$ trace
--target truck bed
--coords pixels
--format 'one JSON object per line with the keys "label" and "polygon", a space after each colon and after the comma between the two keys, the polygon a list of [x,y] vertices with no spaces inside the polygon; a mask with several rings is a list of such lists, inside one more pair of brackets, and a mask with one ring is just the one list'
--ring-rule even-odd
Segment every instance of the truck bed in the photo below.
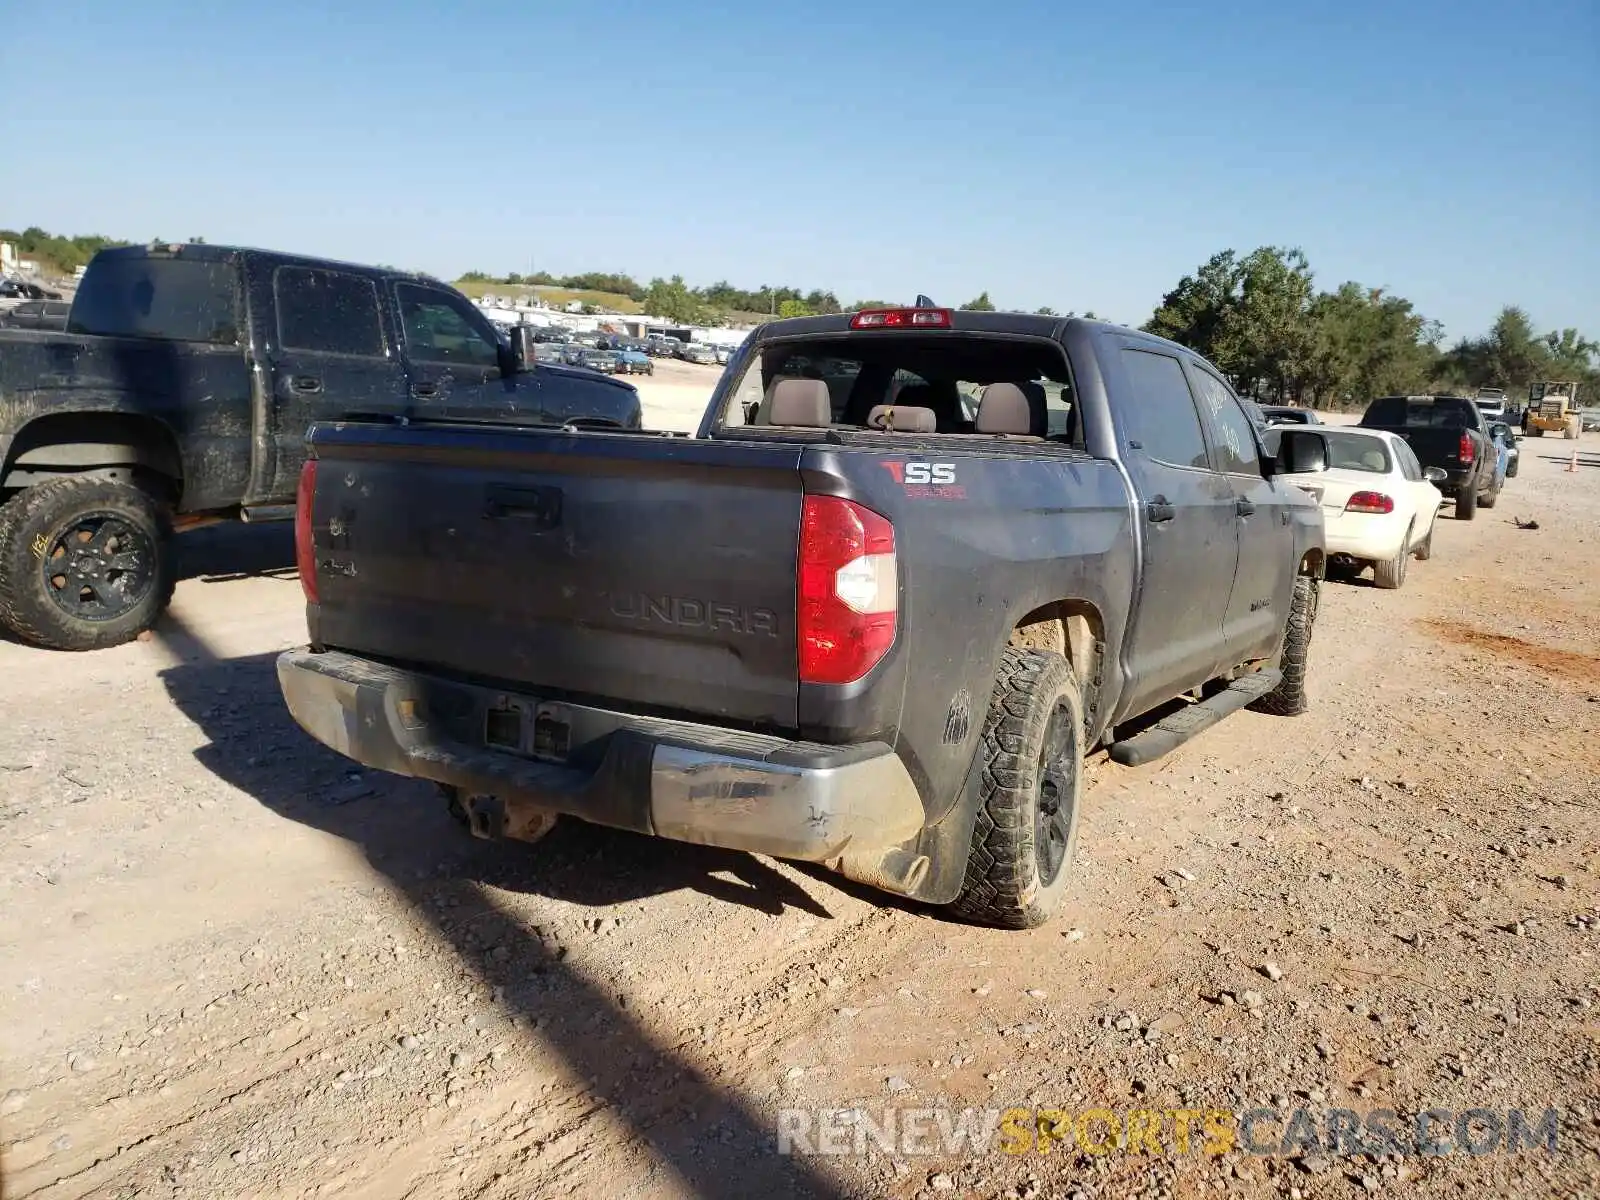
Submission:
{"label": "truck bed", "polygon": [[792,729],[796,725],[795,549],[802,502],[796,447],[741,445],[633,434],[572,434],[452,425],[403,428],[351,424],[321,429],[316,445],[334,464],[317,482],[317,523],[327,531],[314,641],[395,661],[577,700],[592,699],[719,719],[756,728]]}

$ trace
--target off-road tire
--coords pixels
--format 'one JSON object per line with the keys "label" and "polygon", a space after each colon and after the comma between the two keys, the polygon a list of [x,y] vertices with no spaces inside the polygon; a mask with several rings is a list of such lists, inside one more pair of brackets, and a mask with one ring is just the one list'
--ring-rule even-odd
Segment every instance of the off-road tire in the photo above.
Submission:
{"label": "off-road tire", "polygon": [[1320,581],[1307,575],[1296,578],[1289,614],[1281,647],[1273,665],[1282,672],[1282,679],[1277,687],[1250,705],[1252,711],[1281,716],[1295,716],[1304,713],[1309,707],[1306,686],[1310,645],[1320,597]]}
{"label": "off-road tire", "polygon": [[1431,527],[1428,535],[1414,548],[1413,553],[1417,561],[1426,561],[1432,558],[1432,539],[1435,531]]}
{"label": "off-road tire", "polygon": [[1469,521],[1474,520],[1478,506],[1478,495],[1475,485],[1470,485],[1457,494],[1455,502],[1455,519]]}
{"label": "off-road tire", "polygon": [[[171,601],[177,577],[170,518],[165,504],[130,483],[90,476],[68,476],[47,481],[22,491],[0,508],[0,623],[26,641],[45,648],[69,651],[89,651],[126,643],[151,627]],[[148,583],[140,586],[134,603],[114,615],[92,619],[70,613],[53,598],[44,569],[44,553],[78,522],[91,517],[107,517],[121,522],[149,541]]]}
{"label": "off-road tire", "polygon": [[[1070,665],[1059,653],[1008,647],[1003,651],[996,687],[977,752],[981,757],[980,804],[961,892],[950,908],[957,916],[979,923],[1010,929],[1034,928],[1048,921],[1059,906],[1071,870],[1083,790],[1084,724],[1080,686]],[[1044,854],[1040,850],[1041,828],[1046,839]],[[1040,858],[1055,864],[1051,874]]]}
{"label": "off-road tire", "polygon": [[1506,475],[1507,479],[1514,478],[1517,476],[1520,464],[1520,456],[1511,458],[1507,468]]}
{"label": "off-road tire", "polygon": [[1408,526],[1402,545],[1396,555],[1390,560],[1374,562],[1374,583],[1377,588],[1387,590],[1396,590],[1402,587],[1406,577],[1411,552],[1407,544],[1410,540],[1412,527]]}

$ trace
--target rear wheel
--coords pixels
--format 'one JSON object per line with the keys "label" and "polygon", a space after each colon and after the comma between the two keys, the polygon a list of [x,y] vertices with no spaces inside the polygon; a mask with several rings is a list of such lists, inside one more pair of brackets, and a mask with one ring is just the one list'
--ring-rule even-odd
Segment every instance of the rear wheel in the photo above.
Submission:
{"label": "rear wheel", "polygon": [[100,649],[129,641],[153,625],[172,598],[175,582],[170,523],[165,507],[149,494],[126,482],[88,476],[53,479],[26,489],[0,508],[0,622],[26,641],[46,648],[73,651]]}
{"label": "rear wheel", "polygon": [[1320,583],[1314,578],[1303,576],[1296,578],[1293,596],[1282,645],[1273,665],[1282,672],[1282,679],[1276,689],[1249,705],[1253,711],[1282,716],[1292,716],[1304,713],[1309,706],[1306,686],[1311,638],[1320,598]]}
{"label": "rear wheel", "polygon": [[1474,519],[1478,505],[1478,496],[1475,484],[1468,484],[1456,495],[1455,515],[1456,519],[1469,521]]}
{"label": "rear wheel", "polygon": [[981,800],[962,889],[951,910],[972,921],[1007,928],[1031,928],[1042,924],[1054,914],[1064,893],[1076,839],[1082,789],[1083,711],[1079,686],[1070,664],[1058,653],[1007,647],[1003,653],[996,689],[977,754],[982,755]]}
{"label": "rear wheel", "polygon": [[1498,498],[1502,485],[1496,485],[1478,501],[1478,507],[1487,510],[1493,509]]}
{"label": "rear wheel", "polygon": [[1517,476],[1520,463],[1520,456],[1513,456],[1509,461],[1506,473],[1506,478],[1513,478]]}
{"label": "rear wheel", "polygon": [[1405,537],[1399,550],[1392,559],[1378,562],[1374,564],[1374,579],[1376,587],[1387,590],[1398,590],[1404,583],[1410,558],[1409,544],[1413,527],[1408,527]]}

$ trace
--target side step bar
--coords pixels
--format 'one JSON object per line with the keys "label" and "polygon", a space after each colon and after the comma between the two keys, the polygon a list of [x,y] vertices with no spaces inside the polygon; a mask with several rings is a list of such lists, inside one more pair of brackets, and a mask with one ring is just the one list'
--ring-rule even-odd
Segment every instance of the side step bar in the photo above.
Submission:
{"label": "side step bar", "polygon": [[1270,692],[1281,682],[1282,672],[1275,669],[1263,669],[1237,680],[1209,699],[1195,703],[1167,717],[1131,738],[1111,744],[1107,752],[1113,761],[1126,766],[1140,766],[1161,758],[1196,735]]}
{"label": "side step bar", "polygon": [[295,504],[275,505],[246,507],[241,510],[241,519],[247,523],[260,523],[292,520],[295,515]]}

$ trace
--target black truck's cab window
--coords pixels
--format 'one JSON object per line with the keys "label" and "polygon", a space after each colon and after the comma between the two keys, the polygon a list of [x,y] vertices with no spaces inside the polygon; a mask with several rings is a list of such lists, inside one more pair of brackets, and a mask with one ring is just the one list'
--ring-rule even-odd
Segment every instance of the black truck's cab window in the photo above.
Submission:
{"label": "black truck's cab window", "polygon": [[274,274],[274,289],[278,318],[280,346],[289,349],[380,358],[386,354],[376,286],[371,279],[338,271],[298,267],[281,267]]}
{"label": "black truck's cab window", "polygon": [[396,288],[408,355],[417,361],[485,368],[496,368],[500,362],[499,344],[474,318],[472,307],[459,297],[419,285],[401,283]]}
{"label": "black truck's cab window", "polygon": [[96,260],[95,269],[87,273],[75,297],[67,325],[71,333],[231,345],[239,343],[238,268],[228,261],[155,257],[109,256]]}

